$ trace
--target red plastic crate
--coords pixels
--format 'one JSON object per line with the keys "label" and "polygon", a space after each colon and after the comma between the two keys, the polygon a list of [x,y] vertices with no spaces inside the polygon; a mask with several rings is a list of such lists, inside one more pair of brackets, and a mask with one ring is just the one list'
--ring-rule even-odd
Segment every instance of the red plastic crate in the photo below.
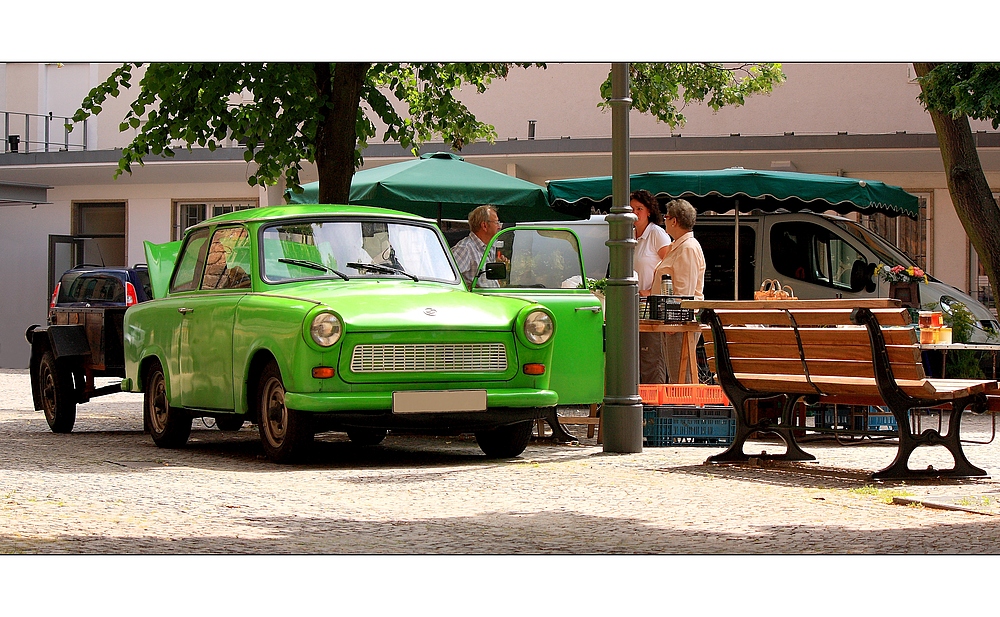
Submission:
{"label": "red plastic crate", "polygon": [[638,393],[644,404],[649,405],[656,406],[660,405],[660,388],[663,386],[659,384],[639,384],[638,389]]}
{"label": "red plastic crate", "polygon": [[659,405],[698,405],[698,397],[696,393],[699,385],[693,384],[664,384],[659,386],[661,388],[660,401]]}
{"label": "red plastic crate", "polygon": [[729,401],[722,389],[720,385],[698,385],[696,391],[696,401],[699,406],[712,405],[729,405]]}

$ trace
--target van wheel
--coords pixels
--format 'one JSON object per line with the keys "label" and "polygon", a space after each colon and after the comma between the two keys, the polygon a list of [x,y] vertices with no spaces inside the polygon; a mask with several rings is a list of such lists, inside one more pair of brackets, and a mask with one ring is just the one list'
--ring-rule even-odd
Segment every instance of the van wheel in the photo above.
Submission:
{"label": "van wheel", "polygon": [[490,458],[512,458],[522,454],[530,440],[534,423],[530,420],[485,431],[476,432],[475,437],[482,451]]}
{"label": "van wheel", "polygon": [[38,379],[43,409],[47,423],[53,433],[68,433],[72,431],[75,422],[76,410],[75,394],[71,371],[57,361],[51,351],[45,351],[40,361]]}
{"label": "van wheel", "polygon": [[165,376],[160,361],[153,360],[147,373],[144,388],[144,424],[148,425],[150,434],[155,444],[163,448],[178,448],[185,445],[190,435],[192,418],[185,410],[170,405],[165,392]]}
{"label": "van wheel", "polygon": [[260,437],[266,456],[272,461],[278,463],[288,463],[300,460],[311,444],[314,434],[310,415],[304,412],[288,409],[285,404],[285,391],[278,366],[272,361],[266,365],[261,373],[257,394],[259,419],[258,425]]}

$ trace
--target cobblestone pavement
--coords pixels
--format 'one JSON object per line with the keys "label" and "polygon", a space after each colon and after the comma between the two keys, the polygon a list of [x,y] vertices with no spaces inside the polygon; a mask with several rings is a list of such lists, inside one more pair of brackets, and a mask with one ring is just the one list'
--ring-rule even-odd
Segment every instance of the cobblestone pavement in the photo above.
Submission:
{"label": "cobblestone pavement", "polygon": [[[129,554],[769,554],[994,554],[1000,552],[1000,441],[967,447],[968,458],[994,475],[988,480],[873,484],[866,476],[893,460],[894,445],[869,441],[845,446],[829,440],[806,444],[819,462],[765,467],[705,465],[704,458],[720,449],[689,447],[648,448],[636,455],[605,454],[595,440],[584,437],[576,447],[535,440],[520,458],[501,461],[486,460],[471,437],[428,438],[392,434],[381,446],[359,449],[338,433],[321,434],[306,465],[279,466],[265,460],[254,426],[226,434],[197,420],[188,447],[177,450],[158,449],[142,431],[141,395],[121,394],[100,398],[80,407],[73,434],[51,434],[41,413],[32,409],[27,371],[0,370],[0,553]],[[962,436],[983,441],[990,439],[990,417],[969,416]],[[950,459],[931,449],[913,464],[949,467]],[[892,497],[914,500],[917,506],[892,505]],[[755,447],[780,452],[776,443],[754,443]],[[584,436],[586,427],[572,427]]]}

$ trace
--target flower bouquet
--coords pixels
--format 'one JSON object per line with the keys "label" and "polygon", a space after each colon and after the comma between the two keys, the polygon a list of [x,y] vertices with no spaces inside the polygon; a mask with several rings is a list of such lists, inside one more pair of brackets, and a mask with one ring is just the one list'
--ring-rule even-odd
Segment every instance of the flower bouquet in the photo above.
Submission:
{"label": "flower bouquet", "polygon": [[928,282],[926,274],[922,269],[916,266],[905,267],[901,265],[896,265],[891,267],[885,264],[879,264],[877,268],[880,278],[890,283],[895,283]]}

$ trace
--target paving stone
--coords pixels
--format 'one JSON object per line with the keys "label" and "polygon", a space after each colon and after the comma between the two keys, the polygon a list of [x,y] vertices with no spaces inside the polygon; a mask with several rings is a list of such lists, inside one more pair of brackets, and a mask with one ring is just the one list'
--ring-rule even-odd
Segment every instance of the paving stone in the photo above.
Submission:
{"label": "paving stone", "polygon": [[[424,437],[391,434],[381,446],[358,449],[341,433],[320,434],[309,459],[300,466],[280,466],[266,461],[253,425],[227,434],[196,420],[188,447],[175,450],[160,449],[142,432],[141,395],[121,393],[80,405],[73,434],[51,434],[41,413],[33,409],[27,372],[0,369],[0,553],[129,554],[997,554],[1000,541],[1000,441],[966,447],[970,460],[995,476],[984,480],[873,483],[867,476],[892,461],[895,445],[867,440],[849,446],[818,440],[804,446],[819,462],[752,466],[706,465],[705,459],[720,449],[691,447],[645,448],[640,455],[609,454],[586,435],[586,426],[569,428],[582,439],[578,446],[533,441],[521,457],[504,461],[487,460],[471,437]],[[986,442],[992,433],[991,417],[968,415],[962,437]],[[963,505],[978,512],[892,504],[893,498]],[[749,448],[782,451],[777,443],[755,442]]]}

